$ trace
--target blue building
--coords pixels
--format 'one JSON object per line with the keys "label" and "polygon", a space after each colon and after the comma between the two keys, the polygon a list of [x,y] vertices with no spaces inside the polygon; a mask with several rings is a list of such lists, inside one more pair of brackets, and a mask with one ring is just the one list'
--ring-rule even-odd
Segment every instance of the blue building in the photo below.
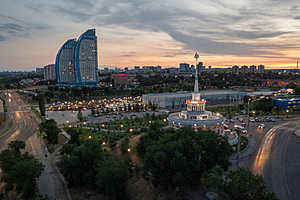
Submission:
{"label": "blue building", "polygon": [[90,29],[81,35],[77,43],[75,51],[75,59],[76,79],[77,83],[81,85],[96,85],[98,81],[98,73],[97,44],[96,30],[94,29]]}
{"label": "blue building", "polygon": [[55,67],[58,84],[75,84],[76,80],[75,75],[75,70],[74,66],[75,62],[74,56],[76,44],[77,44],[76,39],[72,39],[67,41],[66,41],[61,48],[60,48],[56,57]]}
{"label": "blue building", "polygon": [[273,104],[275,107],[282,108],[282,109],[286,110],[290,109],[295,108],[300,105],[300,98],[298,97],[294,98],[273,98]]}
{"label": "blue building", "polygon": [[98,81],[98,63],[97,44],[96,29],[89,29],[84,33],[80,36],[78,40],[74,39],[66,41],[58,52],[56,59],[56,71],[58,84],[79,85],[77,86],[88,85],[97,85]]}

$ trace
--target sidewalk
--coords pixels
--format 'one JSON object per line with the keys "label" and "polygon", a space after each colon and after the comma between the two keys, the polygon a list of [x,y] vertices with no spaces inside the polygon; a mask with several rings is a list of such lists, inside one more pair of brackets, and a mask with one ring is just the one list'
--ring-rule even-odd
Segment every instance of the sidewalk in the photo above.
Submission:
{"label": "sidewalk", "polygon": [[55,155],[58,153],[59,149],[55,149],[57,150],[51,154],[47,153],[47,155],[49,156],[45,157],[44,143],[40,141],[40,138],[36,135],[38,134],[35,134],[29,138],[26,142],[26,150],[27,152],[31,152],[34,156],[42,162],[44,166],[44,169],[41,176],[40,176],[38,180],[38,184],[39,190],[42,195],[46,195],[51,198],[58,200],[71,200],[71,197],[68,189],[63,177],[58,170],[56,166],[56,164]]}
{"label": "sidewalk", "polygon": [[[248,146],[244,150],[240,152],[239,157],[239,161],[241,161],[246,160],[252,156],[255,151],[257,147],[257,143],[254,138],[253,136],[249,137],[248,138]],[[229,160],[232,164],[232,168],[233,167],[236,165],[237,161],[237,153],[236,153],[232,155]]]}

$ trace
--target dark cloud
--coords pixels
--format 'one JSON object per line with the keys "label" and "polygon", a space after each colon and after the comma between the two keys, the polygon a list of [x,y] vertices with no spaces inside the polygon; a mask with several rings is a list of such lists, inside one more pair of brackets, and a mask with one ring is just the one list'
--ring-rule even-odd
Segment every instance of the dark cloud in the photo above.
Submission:
{"label": "dark cloud", "polygon": [[231,35],[234,36],[241,38],[250,39],[268,38],[271,38],[279,36],[290,33],[291,32],[282,32],[278,31],[270,32],[254,31],[234,31],[236,32],[232,32]]}
{"label": "dark cloud", "polygon": [[[63,2],[50,6],[50,10],[69,17],[76,22],[84,22],[95,25],[114,27],[112,26],[125,27],[131,29],[153,32],[162,32],[166,33],[176,41],[182,43],[185,50],[198,50],[202,53],[254,56],[265,54],[271,56],[277,56],[281,54],[267,50],[291,46],[286,44],[279,45],[260,40],[265,39],[285,36],[292,33],[290,32],[278,30],[278,22],[273,20],[277,18],[282,20],[286,18],[295,19],[300,19],[300,16],[291,16],[290,10],[298,10],[297,1],[293,0],[282,1],[276,0],[270,0],[262,1],[258,0],[233,2],[217,0],[204,0],[195,4],[199,9],[193,9],[182,6],[179,6],[180,1],[168,2],[164,0],[160,1],[140,0],[112,0],[108,1],[104,0],[64,0]],[[168,51],[164,56],[173,56]],[[43,8],[49,8],[49,4]]]}
{"label": "dark cloud", "polygon": [[[2,15],[0,15],[0,33],[3,35],[1,36],[6,38],[15,37],[23,37],[31,35],[34,31],[39,30],[46,30],[50,28],[50,26],[42,24],[33,24],[13,17]],[[1,23],[1,22],[5,22],[6,23]]]}

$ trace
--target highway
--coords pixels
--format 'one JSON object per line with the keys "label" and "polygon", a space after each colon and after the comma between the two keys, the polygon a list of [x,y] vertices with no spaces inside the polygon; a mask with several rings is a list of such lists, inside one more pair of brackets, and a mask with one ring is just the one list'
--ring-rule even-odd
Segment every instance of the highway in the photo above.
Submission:
{"label": "highway", "polygon": [[14,140],[20,140],[25,141],[31,136],[38,131],[38,122],[34,115],[30,110],[30,106],[29,108],[18,95],[14,93],[10,93],[10,97],[7,97],[8,116],[9,120],[7,120],[7,124],[8,123],[13,120],[13,126],[5,135],[0,137],[0,149],[3,150],[3,149],[7,148],[8,143]]}
{"label": "highway", "polygon": [[[70,199],[66,191],[66,186],[62,183],[62,179],[55,166],[54,161],[54,157],[50,154],[46,159],[44,151],[45,146],[36,133],[38,132],[38,125],[41,119],[37,119],[34,113],[30,110],[30,106],[26,105],[19,95],[11,91],[7,97],[7,104],[8,108],[9,120],[7,120],[7,124],[11,119],[13,122],[13,127],[4,135],[0,137],[0,150],[7,148],[8,144],[12,141],[17,140],[21,140],[26,142],[26,147],[25,151],[29,152],[42,162],[45,167],[43,172],[41,176],[38,181],[39,190],[41,194],[46,195],[51,198],[59,200]],[[0,130],[1,133],[4,130]]]}
{"label": "highway", "polygon": [[280,200],[300,200],[300,190],[298,189],[300,184],[300,137],[297,137],[294,133],[298,128],[299,123],[298,119],[293,121],[284,123],[273,127],[269,130],[265,132],[263,136],[256,152],[252,158],[252,169],[253,173],[258,174],[263,176],[266,183],[268,189],[276,193]]}

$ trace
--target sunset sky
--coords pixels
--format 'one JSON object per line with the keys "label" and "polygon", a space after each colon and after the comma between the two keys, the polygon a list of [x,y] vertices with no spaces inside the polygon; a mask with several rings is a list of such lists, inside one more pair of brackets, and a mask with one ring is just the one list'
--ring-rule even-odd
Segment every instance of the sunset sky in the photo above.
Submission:
{"label": "sunset sky", "polygon": [[194,52],[199,51],[200,59],[206,66],[210,65],[214,67],[238,65],[264,64],[269,67],[295,67],[297,58],[300,54],[300,0],[159,0],[8,0],[1,0],[0,13],[0,70],[28,70],[54,62],[58,49],[66,40],[80,36],[87,29],[96,27],[98,39],[98,61],[100,66],[112,66],[159,65],[166,67],[172,66],[177,67],[179,63],[184,62],[192,63]]}

